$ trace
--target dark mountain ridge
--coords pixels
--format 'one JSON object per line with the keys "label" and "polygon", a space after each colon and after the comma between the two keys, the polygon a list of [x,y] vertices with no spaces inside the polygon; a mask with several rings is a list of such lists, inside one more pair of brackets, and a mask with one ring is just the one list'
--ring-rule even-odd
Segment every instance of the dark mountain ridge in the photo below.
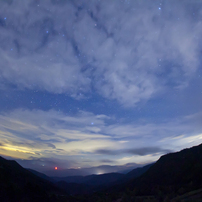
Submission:
{"label": "dark mountain ridge", "polygon": [[140,168],[136,168],[126,174],[116,173],[109,173],[97,175],[79,176],[70,176],[61,178],[59,177],[54,177],[53,179],[58,182],[56,183],[60,188],[64,189],[67,193],[75,195],[82,194],[91,194],[95,192],[100,192],[100,191],[109,189],[111,186],[123,184],[140,176],[150,168],[152,164],[150,164]]}
{"label": "dark mountain ridge", "polygon": [[60,201],[61,197],[64,198],[69,199],[67,200],[72,201],[70,196],[65,196],[65,192],[63,191],[55,185],[50,182],[35,175],[28,170],[20,166],[16,161],[12,160],[7,160],[1,157],[0,158],[0,201],[4,202],[5,201],[13,202],[20,201],[24,201],[28,202],[37,201],[37,202],[44,201]]}
{"label": "dark mountain ridge", "polygon": [[119,173],[107,173],[105,174],[96,175],[78,176],[72,176],[60,178],[61,177],[54,177],[53,179],[57,181],[64,181],[68,183],[76,183],[80,184],[95,185],[102,185],[107,183],[111,183],[120,179],[124,177],[126,175]]}
{"label": "dark mountain ridge", "polygon": [[34,174],[35,175],[41,178],[54,183],[56,182],[53,178],[46,175],[42,173],[32,169],[28,168],[27,170]]}
{"label": "dark mountain ridge", "polygon": [[134,179],[138,177],[139,177],[144,173],[153,165],[155,164],[153,162],[152,164],[144,165],[146,166],[136,168],[129,172],[125,175],[125,179],[128,180]]}
{"label": "dark mountain ridge", "polygon": [[120,189],[125,190],[131,190],[130,195],[143,196],[149,195],[161,197],[167,197],[171,199],[172,197],[184,194],[202,188],[202,144],[192,147],[188,149],[184,149],[180,151],[175,153],[171,153],[161,156],[159,160],[154,164],[143,174],[139,177],[127,183],[125,187]]}

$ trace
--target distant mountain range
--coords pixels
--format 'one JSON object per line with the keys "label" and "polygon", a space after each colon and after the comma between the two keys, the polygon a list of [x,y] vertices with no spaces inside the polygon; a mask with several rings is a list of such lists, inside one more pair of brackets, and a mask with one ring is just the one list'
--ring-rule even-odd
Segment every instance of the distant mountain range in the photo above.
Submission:
{"label": "distant mountain range", "polygon": [[46,175],[31,169],[27,169],[37,176],[47,180],[54,183],[59,187],[64,190],[69,194],[74,194],[72,195],[79,194],[91,194],[91,193],[99,191],[107,187],[109,187],[116,184],[120,184],[129,180],[134,179],[138,177],[142,174],[147,171],[152,164],[140,168],[136,168],[126,174],[118,173],[109,173],[97,175],[77,176],[57,177],[49,177]]}
{"label": "distant mountain range", "polygon": [[73,169],[49,170],[45,170],[42,172],[49,176],[54,177],[56,176],[57,177],[76,176],[85,176],[94,174],[98,175],[98,173],[110,173],[114,172],[126,174],[127,173],[136,167],[141,167],[141,165],[139,164],[133,163],[129,163],[127,164],[118,166],[104,165],[99,166],[95,167],[83,168]]}
{"label": "distant mountain range", "polygon": [[174,153],[172,153],[162,156],[156,163],[145,166],[141,168],[137,168],[125,174],[117,173],[110,173],[99,175],[78,176],[56,177],[51,177],[30,169],[25,169],[14,161],[5,159],[0,156],[0,201],[29,201],[55,201],[83,202],[94,201],[117,201],[121,202],[140,201],[170,201],[174,202],[181,201],[192,201],[197,202],[202,201],[202,144],[197,146]]}

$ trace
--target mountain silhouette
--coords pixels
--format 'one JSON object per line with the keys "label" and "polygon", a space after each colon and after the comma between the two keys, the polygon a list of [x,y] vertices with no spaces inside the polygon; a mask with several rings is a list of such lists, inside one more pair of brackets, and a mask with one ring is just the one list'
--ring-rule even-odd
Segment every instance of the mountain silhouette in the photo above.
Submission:
{"label": "mountain silhouette", "polygon": [[96,175],[78,176],[72,176],[60,178],[58,177],[56,177],[52,178],[58,181],[64,181],[68,183],[74,183],[90,185],[98,186],[99,185],[108,184],[116,181],[124,177],[126,175],[119,173],[108,173],[104,174]]}
{"label": "mountain silhouette", "polygon": [[77,195],[80,194],[91,194],[94,192],[100,191],[108,186],[112,185],[113,183],[118,181],[123,178],[124,174],[116,173],[109,173],[105,174],[96,175],[80,176],[71,176],[63,178],[53,178],[59,182],[55,183],[62,189],[63,189],[69,194]]}
{"label": "mountain silhouette", "polygon": [[152,163],[153,164],[149,164],[145,166],[136,168],[126,174],[124,178],[126,179],[124,180],[129,180],[134,179],[141,176],[143,174],[154,164]]}
{"label": "mountain silhouette", "polygon": [[20,201],[24,202],[24,201],[28,202],[37,201],[35,202],[46,201],[51,201],[49,202],[56,201],[62,201],[61,198],[65,198],[69,200],[70,201],[74,201],[70,196],[66,196],[64,192],[55,185],[50,182],[39,177],[30,172],[29,170],[25,169],[19,165],[16,161],[12,160],[7,160],[1,157],[0,158],[0,201],[3,202],[15,202]]}
{"label": "mountain silhouette", "polygon": [[27,170],[34,174],[35,175],[41,178],[54,183],[56,182],[53,178],[46,175],[42,173],[32,169],[28,168]]}
{"label": "mountain silhouette", "polygon": [[[143,174],[139,177],[127,183],[123,189],[130,195],[137,196],[155,196],[160,200],[166,197],[170,199],[176,197],[187,193],[198,190],[201,195],[202,181],[202,144],[199,145],[188,149],[184,149],[180,151],[175,153],[171,153],[161,156],[159,160],[155,163]],[[125,190],[130,190],[128,192]]]}
{"label": "mountain silhouette", "polygon": [[116,173],[109,173],[97,175],[77,176],[57,177],[53,177],[54,180],[57,181],[56,185],[63,189],[69,194],[77,195],[80,194],[92,194],[92,193],[108,189],[109,188],[114,185],[122,185],[122,184],[127,182],[140,176],[150,168],[152,164],[146,166],[138,168],[133,169],[133,170],[126,174]]}

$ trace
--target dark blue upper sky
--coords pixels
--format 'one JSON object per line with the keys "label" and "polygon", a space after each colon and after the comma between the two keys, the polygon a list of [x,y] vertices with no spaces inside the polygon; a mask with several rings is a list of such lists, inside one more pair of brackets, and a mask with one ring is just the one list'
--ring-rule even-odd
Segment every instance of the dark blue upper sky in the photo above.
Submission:
{"label": "dark blue upper sky", "polygon": [[158,1],[139,0],[135,1],[125,0],[92,0],[88,1],[42,0],[0,1],[0,155],[17,159],[22,165],[34,168],[40,171],[51,169],[55,166],[62,168],[79,168],[103,165],[110,165],[117,166],[129,163],[144,164],[157,160],[162,154],[198,144],[202,142],[202,108],[201,104],[202,96],[202,48],[202,2],[185,0],[179,1],[172,0]]}

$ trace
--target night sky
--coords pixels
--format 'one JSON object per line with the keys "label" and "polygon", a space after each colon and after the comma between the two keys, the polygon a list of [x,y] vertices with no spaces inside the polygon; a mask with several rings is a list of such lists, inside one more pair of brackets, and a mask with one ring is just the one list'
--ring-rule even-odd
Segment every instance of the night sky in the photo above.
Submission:
{"label": "night sky", "polygon": [[[94,167],[102,165],[110,165],[114,168],[131,166],[139,166],[155,161],[164,154],[202,143],[202,1],[198,0],[107,0],[0,0],[0,155],[10,159],[16,159],[22,166],[31,168],[41,171],[53,170],[56,165],[58,170],[74,168],[79,171],[83,168]],[[97,173],[107,172],[103,169]]]}

